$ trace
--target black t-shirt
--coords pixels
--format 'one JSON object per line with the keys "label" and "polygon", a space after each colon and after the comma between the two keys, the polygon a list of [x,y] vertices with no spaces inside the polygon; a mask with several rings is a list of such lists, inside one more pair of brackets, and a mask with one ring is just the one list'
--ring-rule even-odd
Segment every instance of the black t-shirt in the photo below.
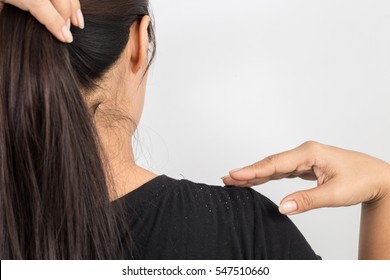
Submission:
{"label": "black t-shirt", "polygon": [[132,246],[124,246],[125,259],[166,259],[170,260],[187,259],[193,260],[198,259],[319,259],[303,236],[289,218],[280,214],[276,205],[271,201],[257,192],[249,188],[224,187],[193,183],[187,180],[177,180],[161,175],[121,198],[117,202],[124,203],[126,215],[125,222],[129,224],[131,233],[122,235],[123,240],[132,240]]}

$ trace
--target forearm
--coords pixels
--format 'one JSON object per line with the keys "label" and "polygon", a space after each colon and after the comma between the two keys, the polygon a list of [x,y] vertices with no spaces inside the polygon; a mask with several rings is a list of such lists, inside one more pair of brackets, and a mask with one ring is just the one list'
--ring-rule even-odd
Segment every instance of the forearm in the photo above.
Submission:
{"label": "forearm", "polygon": [[386,180],[383,186],[383,196],[375,202],[362,204],[360,232],[359,249],[359,259],[390,259],[390,164],[383,175]]}

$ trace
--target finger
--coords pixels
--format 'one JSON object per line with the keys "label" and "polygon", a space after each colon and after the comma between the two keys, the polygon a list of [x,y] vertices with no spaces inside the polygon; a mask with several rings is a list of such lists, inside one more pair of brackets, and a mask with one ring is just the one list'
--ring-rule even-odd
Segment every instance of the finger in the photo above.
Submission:
{"label": "finger", "polygon": [[265,178],[263,179],[259,179],[248,181],[246,182],[248,183],[243,186],[244,187],[252,187],[267,183],[268,182],[272,179],[268,178]]}
{"label": "finger", "polygon": [[313,170],[308,170],[310,171],[304,171],[280,174],[275,174],[269,177],[256,178],[252,180],[238,180],[234,179],[229,175],[225,176],[221,178],[224,184],[228,186],[249,187],[260,185],[268,182],[272,180],[278,180],[287,178],[288,179],[300,178],[304,180],[314,181],[317,180],[317,176],[315,175]]}
{"label": "finger", "polygon": [[239,170],[229,172],[229,174],[233,179],[240,180],[251,180],[261,178],[271,177],[278,178],[283,178],[288,176],[293,172],[301,171],[304,172],[311,169],[310,165],[300,170],[298,169],[303,163],[307,161],[307,155],[302,154],[299,150],[296,149],[271,156],[270,156],[256,163]]}
{"label": "finger", "polygon": [[279,178],[284,178],[288,174],[295,172],[299,175],[300,174],[311,170],[316,161],[316,155],[321,146],[321,144],[310,141],[294,149],[268,157],[256,163],[241,169],[229,171],[229,175],[236,180],[252,180],[258,178],[270,177]]}
{"label": "finger", "polygon": [[298,159],[296,150],[290,150],[292,151],[285,152],[278,154],[270,156],[258,162],[238,170],[234,170],[228,173],[233,179],[240,180],[251,180],[259,178],[270,177],[276,174],[281,173],[290,173],[297,169],[297,163]]}
{"label": "finger", "polygon": [[65,21],[71,18],[72,12],[72,5],[70,1],[71,0],[51,0],[51,2],[60,15],[64,18]]}
{"label": "finger", "polygon": [[71,0],[71,8],[72,10],[71,21],[73,25],[79,27],[80,29],[84,29],[84,19],[83,15],[81,11],[80,2],[79,0]]}
{"label": "finger", "polygon": [[283,199],[280,205],[279,210],[282,214],[289,215],[297,214],[305,212],[311,210],[324,207],[333,207],[342,206],[337,195],[337,189],[339,184],[335,181],[329,181],[329,182],[314,188],[308,190],[300,191],[294,193],[288,196]]}
{"label": "finger", "polygon": [[226,186],[244,186],[249,183],[247,182],[249,181],[243,180],[245,181],[236,180],[232,178],[228,175],[226,176],[225,176],[221,178],[223,182]]}
{"label": "finger", "polygon": [[73,37],[68,27],[67,27],[65,19],[64,19],[49,0],[45,1],[32,1],[32,4],[28,8],[31,14],[41,23],[46,26],[47,29],[59,40],[63,42],[71,43],[73,41]]}

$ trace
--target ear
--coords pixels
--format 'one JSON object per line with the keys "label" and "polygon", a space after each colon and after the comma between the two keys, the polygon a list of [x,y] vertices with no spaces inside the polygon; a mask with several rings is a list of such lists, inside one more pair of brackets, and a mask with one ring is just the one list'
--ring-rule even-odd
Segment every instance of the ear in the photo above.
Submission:
{"label": "ear", "polygon": [[144,64],[148,58],[147,55],[149,44],[149,40],[148,29],[150,22],[150,16],[143,16],[143,18],[139,21],[134,22],[130,29],[129,47],[130,49],[130,65],[132,74],[137,74]]}

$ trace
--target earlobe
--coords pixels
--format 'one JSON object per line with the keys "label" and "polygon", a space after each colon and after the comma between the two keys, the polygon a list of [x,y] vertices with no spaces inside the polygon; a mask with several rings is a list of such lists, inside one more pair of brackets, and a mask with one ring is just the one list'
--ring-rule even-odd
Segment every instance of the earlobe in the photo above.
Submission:
{"label": "earlobe", "polygon": [[147,53],[149,45],[149,40],[148,29],[150,22],[150,16],[143,16],[140,22],[134,23],[130,30],[131,52],[131,70],[133,74],[137,74],[140,70],[148,58],[147,57]]}

